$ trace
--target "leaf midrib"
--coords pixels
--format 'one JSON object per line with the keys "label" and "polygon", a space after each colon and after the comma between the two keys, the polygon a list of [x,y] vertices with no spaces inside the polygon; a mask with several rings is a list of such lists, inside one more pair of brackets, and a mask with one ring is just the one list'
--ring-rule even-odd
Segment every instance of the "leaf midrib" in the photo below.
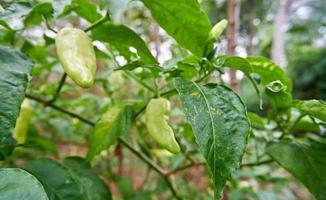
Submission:
{"label": "leaf midrib", "polygon": [[[207,107],[212,127],[213,142],[212,146],[213,144],[213,157],[214,155],[213,164],[213,174],[215,178],[216,174],[216,167],[215,150],[215,145],[216,147],[215,140],[215,136],[216,130],[215,130],[213,117],[210,111],[211,111],[210,108],[208,100],[205,95],[201,88],[196,83],[192,82],[199,91],[203,97],[205,101],[205,103]],[[209,156],[209,151],[208,154],[207,156]]]}

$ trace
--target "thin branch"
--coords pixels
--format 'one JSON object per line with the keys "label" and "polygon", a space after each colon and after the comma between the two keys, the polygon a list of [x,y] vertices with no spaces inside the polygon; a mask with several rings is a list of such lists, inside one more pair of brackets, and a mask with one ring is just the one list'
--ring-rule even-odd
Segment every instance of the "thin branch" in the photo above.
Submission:
{"label": "thin branch", "polygon": [[197,166],[205,165],[206,162],[198,162],[196,163],[190,163],[190,164],[179,167],[165,174],[165,176],[170,176],[179,172],[187,169],[190,168]]}
{"label": "thin branch", "polygon": [[131,78],[141,85],[148,89],[149,90],[154,93],[157,93],[156,89],[152,88],[152,87],[142,80],[139,79],[134,75],[128,71],[124,71],[124,72],[127,76]]}
{"label": "thin branch", "polygon": [[[174,196],[178,199],[180,199],[180,198],[177,193],[170,180],[165,176],[166,172],[159,166],[141,152],[137,150],[128,143],[122,139],[120,137],[118,140],[121,144],[127,148],[139,158],[142,160],[149,166],[159,174],[164,180]],[[95,126],[95,123],[84,118],[77,114],[71,112],[62,108],[57,106],[50,102],[34,96],[27,94],[25,96],[30,99],[38,102],[42,104],[46,107],[50,107],[61,112],[69,115],[70,116],[78,119],[85,123],[89,124],[91,126]]]}
{"label": "thin branch", "polygon": [[241,165],[241,168],[246,167],[251,167],[258,166],[266,164],[273,162],[273,160],[272,159],[268,159],[268,160],[261,161],[252,163],[245,163]]}
{"label": "thin branch", "polygon": [[106,15],[101,18],[97,21],[95,22],[84,30],[86,32],[87,32],[104,23],[107,21],[111,20],[110,19],[109,13],[106,14]]}
{"label": "thin branch", "polygon": [[[205,162],[197,162],[195,163],[190,163],[190,164],[179,167],[171,171],[166,173],[165,176],[170,176],[174,174],[187,169],[190,168],[197,166],[205,165],[207,163]],[[261,165],[266,164],[273,162],[273,160],[271,159],[267,160],[258,162],[250,163],[245,163],[240,166],[240,168],[247,167],[252,167]]]}
{"label": "thin branch", "polygon": [[288,133],[290,133],[290,134],[294,131],[295,127],[299,122],[302,118],[306,116],[305,114],[301,114],[294,122],[290,129],[289,129]]}
{"label": "thin branch", "polygon": [[120,138],[118,139],[121,144],[122,144],[132,152],[139,158],[149,165],[149,166],[159,174],[162,176],[166,175],[165,174],[164,170],[150,159],[145,155],[141,152],[137,150],[128,143],[122,139]]}
{"label": "thin branch", "polygon": [[55,33],[59,33],[51,27],[49,23],[47,18],[43,15],[41,16],[44,18],[46,26],[48,29]]}
{"label": "thin branch", "polygon": [[160,94],[162,96],[168,96],[173,95],[177,93],[177,90],[176,89],[172,89],[170,90],[169,90]]}
{"label": "thin branch", "polygon": [[62,77],[55,93],[53,97],[49,102],[52,103],[56,101],[56,100],[59,96],[62,88],[65,82],[67,75],[65,72]]}
{"label": "thin branch", "polygon": [[[177,93],[177,90],[176,89],[173,89],[169,90],[165,92],[161,93],[161,96],[168,96],[173,95]],[[213,71],[208,72],[207,74],[195,81],[197,83],[199,83],[205,80],[210,76]]]}
{"label": "thin branch", "polygon": [[41,103],[46,107],[50,107],[61,112],[66,114],[72,117],[76,118],[85,123],[91,125],[89,126],[94,126],[95,124],[95,123],[87,119],[86,119],[79,115],[64,109],[50,102],[37,97],[33,96],[29,94],[26,94],[25,96],[30,99],[38,102]]}

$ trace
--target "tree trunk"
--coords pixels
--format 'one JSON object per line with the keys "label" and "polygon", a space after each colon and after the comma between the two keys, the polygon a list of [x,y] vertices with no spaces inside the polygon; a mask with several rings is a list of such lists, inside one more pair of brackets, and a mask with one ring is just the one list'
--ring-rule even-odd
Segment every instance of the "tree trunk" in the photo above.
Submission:
{"label": "tree trunk", "polygon": [[282,67],[286,67],[287,63],[287,60],[284,45],[285,39],[286,27],[288,20],[288,15],[292,0],[280,0],[280,5],[277,12],[274,23],[273,38],[272,45],[272,49],[271,56],[273,61],[277,64]]}
{"label": "tree trunk", "polygon": [[[228,28],[227,32],[228,48],[228,55],[235,55],[236,53],[237,41],[237,37],[239,30],[239,23],[240,5],[240,1],[238,0],[228,0]],[[231,69],[229,73],[230,81],[230,85],[233,90],[236,90],[238,85],[238,80],[236,75],[236,71]]]}

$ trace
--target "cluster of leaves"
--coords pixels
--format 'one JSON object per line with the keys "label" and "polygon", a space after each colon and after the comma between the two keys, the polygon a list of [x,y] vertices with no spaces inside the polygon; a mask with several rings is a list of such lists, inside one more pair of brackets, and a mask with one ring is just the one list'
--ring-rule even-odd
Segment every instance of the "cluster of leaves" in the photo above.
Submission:
{"label": "cluster of leaves", "polygon": [[[276,162],[303,183],[317,199],[325,199],[326,175],[322,169],[326,164],[325,155],[326,145],[321,133],[326,121],[326,102],[314,100],[302,101],[292,99],[292,83],[280,68],[269,60],[258,56],[243,57],[215,55],[214,42],[208,38],[213,27],[197,0],[165,0],[159,1],[141,0],[156,21],[182,48],[187,49],[187,55],[169,68],[158,63],[142,38],[130,28],[125,25],[113,23],[107,13],[102,15],[98,10],[97,5],[85,0],[74,0],[69,4],[63,4],[60,0],[49,3],[15,3],[4,6],[4,11],[0,14],[1,32],[5,38],[0,49],[0,90],[1,94],[0,109],[0,158],[10,164],[14,149],[20,147],[11,136],[24,96],[62,113],[61,118],[67,116],[80,120],[74,125],[78,131],[93,132],[90,137],[85,136],[90,146],[86,158],[74,157],[66,157],[61,164],[49,158],[31,160],[17,168],[0,168],[1,184],[0,199],[14,199],[18,196],[28,199],[111,199],[111,193],[106,185],[91,168],[90,161],[94,162],[100,153],[118,143],[127,148],[161,176],[174,198],[181,199],[186,195],[178,194],[169,176],[180,169],[186,167],[183,163],[167,172],[154,162],[146,144],[141,146],[139,151],[123,139],[137,123],[142,123],[141,115],[149,99],[159,96],[170,97],[178,93],[187,122],[191,125],[190,138],[193,138],[208,168],[207,173],[211,176],[216,199],[220,198],[227,180],[230,180],[240,166],[247,147],[247,143],[263,136],[264,150],[263,156]],[[122,89],[123,83],[112,91],[108,83],[119,84],[118,76],[107,81],[107,75],[121,72],[144,87],[136,94],[142,98],[125,99],[121,96],[118,102],[104,102],[102,96],[97,97],[94,110],[90,105],[88,99],[83,99],[74,104],[73,100],[63,101],[58,95],[62,93],[78,96],[83,93],[65,80],[64,75],[57,88],[56,84],[40,88],[42,78],[47,80],[52,73],[60,73],[56,56],[51,51],[53,47],[53,38],[43,34],[44,44],[32,44],[25,35],[28,30],[36,26],[43,26],[55,33],[51,23],[62,20],[75,20],[76,15],[86,21],[85,32],[89,32],[92,39],[98,41],[106,48],[96,48],[97,58],[108,65],[115,64],[115,72],[98,72],[96,84],[102,87],[106,94],[113,98],[114,91]],[[224,73],[226,67],[242,71],[251,82],[258,98],[266,96],[273,107],[266,119],[253,113],[248,113],[240,97],[225,85],[211,82],[210,78],[213,72]],[[27,139],[27,144],[36,144],[50,151],[45,137],[37,137],[32,140]],[[185,157],[193,150],[187,147],[190,142],[180,137],[187,134],[182,132],[178,137]],[[122,66],[116,61],[116,55],[125,58],[126,64]],[[43,117],[37,116],[42,123],[53,116],[42,113]],[[13,27],[15,17],[22,20],[21,27]],[[257,160],[256,165],[267,163],[271,160]],[[33,82],[27,87],[31,77],[41,82]],[[62,128],[62,132],[70,130],[69,125]],[[66,90],[61,91],[64,83]],[[96,123],[89,119],[98,119]],[[157,84],[158,80],[165,83]],[[26,189],[20,190],[21,185]],[[69,107],[68,111],[62,107]]]}

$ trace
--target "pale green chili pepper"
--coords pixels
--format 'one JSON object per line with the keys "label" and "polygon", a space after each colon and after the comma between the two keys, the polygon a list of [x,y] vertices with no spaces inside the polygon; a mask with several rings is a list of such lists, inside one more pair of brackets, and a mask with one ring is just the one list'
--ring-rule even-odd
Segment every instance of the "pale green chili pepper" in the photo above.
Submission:
{"label": "pale green chili pepper", "polygon": [[180,148],[175,138],[173,130],[169,125],[167,121],[169,120],[170,110],[170,103],[167,99],[163,98],[156,98],[158,99],[153,99],[149,102],[147,106],[145,115],[146,117],[146,126],[149,133],[153,139],[155,141],[162,147],[169,151],[173,153],[177,153],[180,152]]}
{"label": "pale green chili pepper", "polygon": [[209,40],[213,42],[217,41],[220,37],[223,31],[226,29],[228,22],[228,21],[224,19],[222,20],[215,25],[214,26],[211,30],[209,34]]}
{"label": "pale green chili pepper", "polygon": [[21,107],[19,116],[16,121],[16,125],[14,130],[13,132],[13,136],[19,145],[20,144],[25,143],[26,139],[26,137],[31,116],[31,110],[30,101],[27,99],[25,99],[22,104]]}
{"label": "pale green chili pepper", "polygon": [[86,88],[91,87],[94,83],[94,79],[97,67],[96,64],[96,59],[94,49],[92,43],[90,39],[85,32],[79,29],[66,27],[68,28],[64,28],[57,34],[55,42],[57,54],[60,61],[65,71],[70,78],[77,84],[82,87]]}

